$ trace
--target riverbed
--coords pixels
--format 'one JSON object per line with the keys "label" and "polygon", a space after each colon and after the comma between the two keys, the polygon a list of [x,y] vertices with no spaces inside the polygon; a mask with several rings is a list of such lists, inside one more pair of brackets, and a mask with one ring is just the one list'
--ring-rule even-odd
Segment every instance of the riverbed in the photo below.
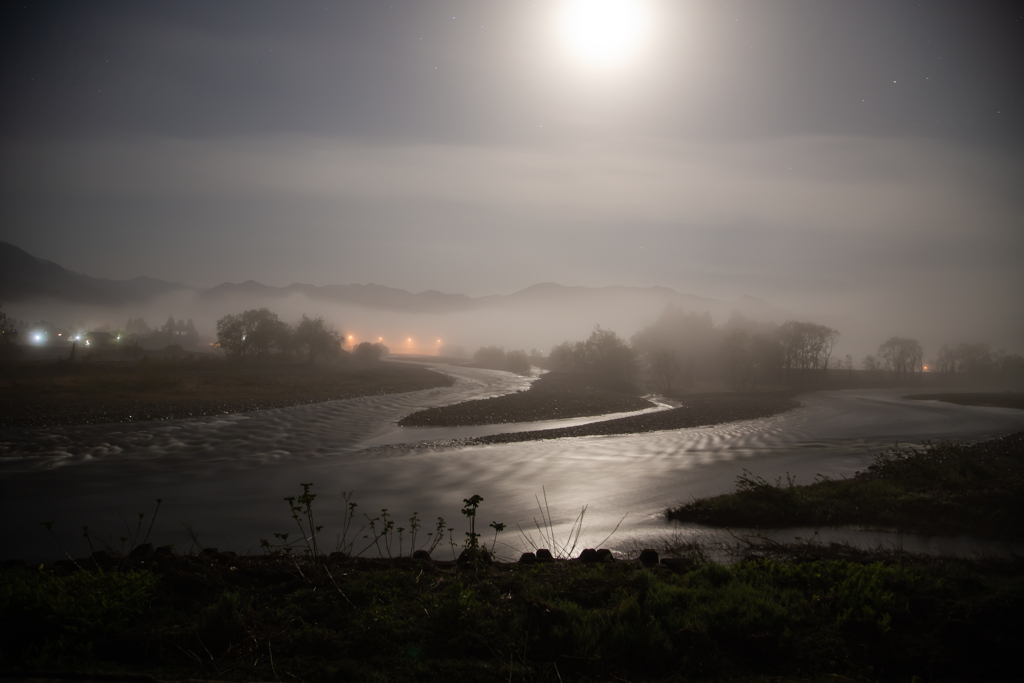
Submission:
{"label": "riverbed", "polygon": [[[134,532],[139,512],[146,512],[144,532],[157,498],[164,500],[150,540],[188,550],[192,544],[183,527],[191,524],[203,546],[257,553],[260,538],[295,530],[283,497],[300,493],[300,482],[313,482],[319,523],[325,525],[321,545],[333,550],[344,506],[340,492],[352,491],[359,515],[377,516],[384,507],[400,527],[415,510],[429,527],[438,515],[445,517],[460,544],[465,521],[459,513],[464,497],[482,495],[478,521],[506,523],[497,548],[507,558],[529,545],[519,528],[536,538],[537,498],[546,492],[556,537],[564,540],[581,508],[588,505],[580,548],[598,545],[622,519],[618,532],[604,544],[615,549],[635,538],[670,530],[659,514],[666,507],[688,499],[730,491],[744,467],[770,480],[788,474],[807,484],[818,475],[841,477],[865,469],[877,452],[897,442],[911,445],[946,439],[974,441],[1024,430],[1024,411],[901,399],[909,390],[823,391],[800,396],[802,407],[770,418],[672,431],[474,446],[380,449],[382,445],[443,441],[500,432],[552,428],[617,416],[486,427],[444,428],[401,428],[396,421],[415,410],[526,389],[532,380],[507,373],[446,365],[438,369],[456,378],[453,386],[403,394],[382,395],[214,417],[139,423],[3,430],[0,434],[0,507],[6,533],[0,559],[53,560],[61,553],[39,522],[55,521],[54,531],[73,554],[85,554],[80,528],[85,523],[119,547],[119,538]],[[935,552],[964,552],[1006,549],[997,543],[825,530],[823,535],[864,544],[882,543]]]}

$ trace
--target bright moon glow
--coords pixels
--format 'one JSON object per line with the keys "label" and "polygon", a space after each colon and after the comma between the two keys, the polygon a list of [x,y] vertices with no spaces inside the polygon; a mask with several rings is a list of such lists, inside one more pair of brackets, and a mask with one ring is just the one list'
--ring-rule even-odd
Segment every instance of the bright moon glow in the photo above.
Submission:
{"label": "bright moon glow", "polygon": [[588,66],[607,68],[619,66],[636,57],[648,37],[650,22],[648,9],[644,0],[566,0],[559,15],[559,29],[569,51],[573,58]]}

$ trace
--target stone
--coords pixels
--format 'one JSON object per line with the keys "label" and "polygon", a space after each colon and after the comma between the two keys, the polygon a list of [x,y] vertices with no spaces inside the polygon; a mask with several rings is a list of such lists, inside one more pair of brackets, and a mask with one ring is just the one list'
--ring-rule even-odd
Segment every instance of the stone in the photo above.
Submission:
{"label": "stone", "polygon": [[597,552],[599,562],[614,562],[614,557],[612,553],[609,549],[598,549]]}
{"label": "stone", "polygon": [[431,561],[431,557],[429,552],[425,549],[421,549],[415,551],[412,556],[415,560],[427,561]]}
{"label": "stone", "polygon": [[[492,560],[490,554],[486,548],[482,547],[477,550],[477,562],[481,564],[491,564]],[[471,564],[473,561],[473,557],[471,553],[468,549],[464,549],[459,555],[457,559],[457,564],[462,565]]]}
{"label": "stone", "polygon": [[550,551],[550,550],[541,548],[536,551],[536,558],[538,562],[552,562],[554,559]]}
{"label": "stone", "polygon": [[532,552],[523,552],[518,561],[520,565],[521,564],[535,564],[538,560],[536,555]]}
{"label": "stone", "polygon": [[652,549],[645,549],[640,553],[639,560],[642,565],[649,567],[656,565],[659,561],[659,556],[656,550]]}
{"label": "stone", "polygon": [[132,549],[129,554],[129,558],[136,559],[146,558],[155,553],[154,547],[152,543],[144,543]]}
{"label": "stone", "polygon": [[584,549],[578,559],[582,562],[587,564],[596,563],[600,560],[596,549],[588,548],[590,549]]}
{"label": "stone", "polygon": [[113,568],[117,563],[117,559],[106,550],[100,550],[92,553],[91,558],[96,565],[104,569]]}

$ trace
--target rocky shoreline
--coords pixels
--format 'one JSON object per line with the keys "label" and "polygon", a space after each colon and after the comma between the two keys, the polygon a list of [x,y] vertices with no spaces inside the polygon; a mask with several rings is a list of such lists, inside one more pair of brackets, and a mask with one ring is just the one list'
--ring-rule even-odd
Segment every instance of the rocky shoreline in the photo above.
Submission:
{"label": "rocky shoreline", "polygon": [[699,427],[768,417],[797,408],[801,405],[790,392],[778,394],[712,394],[689,397],[677,408],[562,428],[506,433],[460,439],[450,439],[374,447],[365,452],[372,452],[395,450],[431,450],[458,447],[601,435],[621,435]]}
{"label": "rocky shoreline", "polygon": [[399,426],[462,426],[515,423],[582,417],[635,411],[654,407],[655,404],[634,394],[595,385],[589,377],[562,373],[548,373],[534,381],[528,390],[491,398],[468,401],[452,405],[422,410],[406,416],[399,422]]}

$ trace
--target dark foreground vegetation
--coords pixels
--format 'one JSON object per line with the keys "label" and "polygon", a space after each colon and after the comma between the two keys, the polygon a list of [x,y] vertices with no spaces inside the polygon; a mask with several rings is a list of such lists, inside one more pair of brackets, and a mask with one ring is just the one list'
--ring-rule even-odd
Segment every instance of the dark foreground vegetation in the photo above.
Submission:
{"label": "dark foreground vegetation", "polygon": [[751,547],[747,558],[729,566],[707,561],[697,546],[661,561],[645,551],[645,562],[606,559],[475,565],[407,558],[380,560],[341,557],[241,556],[208,549],[195,556],[144,547],[132,559],[88,561],[80,570],[66,561],[54,569],[7,565],[0,572],[0,669],[9,675],[36,670],[148,674],[167,680],[350,681],[539,681],[826,680],[1009,680],[1024,634],[1024,565],[1018,560],[934,559],[895,553],[863,553],[845,547],[773,546],[767,554]]}
{"label": "dark foreground vegetation", "polygon": [[717,526],[775,528],[795,526],[861,525],[940,534],[962,534],[1019,541],[1024,539],[1024,432],[971,445],[945,443],[918,450],[896,447],[878,456],[868,470],[848,479],[824,479],[810,485],[798,486],[792,481],[771,483],[746,471],[738,479],[736,493],[694,501],[665,513],[672,520]]}
{"label": "dark foreground vegetation", "polygon": [[402,426],[456,426],[511,423],[570,418],[640,410],[654,406],[654,404],[633,394],[608,389],[598,385],[587,375],[550,372],[534,381],[528,390],[491,398],[470,401],[443,407],[422,410],[405,417],[398,423]]}
{"label": "dark foreground vegetation", "polygon": [[0,364],[0,428],[62,424],[102,423],[190,417],[257,410],[381,393],[394,393],[451,385],[451,378],[418,366],[374,361],[321,363],[275,362],[245,363],[205,358],[189,360],[173,359],[153,360],[148,358],[138,361],[96,362],[33,362]]}

